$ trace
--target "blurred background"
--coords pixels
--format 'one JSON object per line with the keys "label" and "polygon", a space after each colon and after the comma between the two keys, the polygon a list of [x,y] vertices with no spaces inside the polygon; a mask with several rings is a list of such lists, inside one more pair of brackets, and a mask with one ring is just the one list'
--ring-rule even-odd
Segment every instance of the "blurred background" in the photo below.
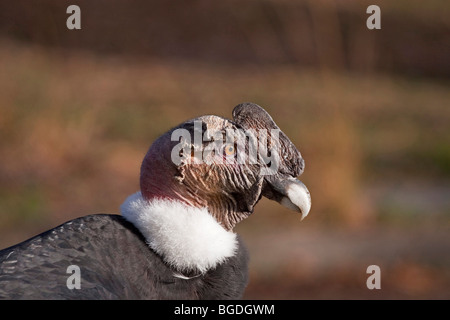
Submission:
{"label": "blurred background", "polygon": [[[450,129],[450,2],[442,0],[417,1],[255,0],[213,2],[205,0],[187,0],[173,5],[166,1],[82,0],[0,1],[0,248],[10,246],[76,217],[98,213],[116,213],[126,197],[137,190],[140,164],[150,144],[161,134],[183,121],[205,114],[213,114],[230,118],[233,106],[249,100],[263,106],[299,149],[307,163],[302,179],[312,194],[312,210],[305,220],[274,202],[262,198],[251,217],[236,227],[251,252],[250,281],[244,299],[450,299]],[[72,4],[81,7],[81,30],[66,29],[67,7]],[[381,290],[366,289],[367,267],[373,264],[381,267]],[[366,8],[375,3],[381,8],[381,30],[368,30]]]}

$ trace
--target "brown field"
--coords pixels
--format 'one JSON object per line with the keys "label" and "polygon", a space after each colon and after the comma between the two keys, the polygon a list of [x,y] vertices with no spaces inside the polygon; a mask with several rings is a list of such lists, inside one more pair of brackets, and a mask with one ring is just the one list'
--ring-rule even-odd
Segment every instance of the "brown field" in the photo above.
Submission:
{"label": "brown field", "polygon": [[[0,249],[12,245],[73,218],[94,213],[116,213],[126,197],[137,190],[140,164],[150,144],[162,133],[183,121],[204,114],[214,114],[230,118],[233,106],[245,101],[252,101],[266,108],[280,127],[298,147],[306,161],[306,170],[300,178],[308,187],[312,196],[312,211],[304,221],[279,205],[263,199],[250,218],[236,228],[247,243],[251,253],[250,282],[245,299],[450,299],[450,102],[449,77],[413,76],[397,72],[374,72],[373,67],[359,73],[330,67],[323,60],[319,67],[290,62],[262,63],[235,63],[176,57],[106,54],[85,48],[70,49],[44,45],[39,41],[20,41],[2,32],[0,44]],[[374,263],[382,269],[382,290],[366,289],[366,268]],[[434,16],[433,1],[422,16]],[[416,1],[407,16],[414,18]],[[393,16],[399,10],[391,8]],[[434,66],[426,63],[425,70]]]}

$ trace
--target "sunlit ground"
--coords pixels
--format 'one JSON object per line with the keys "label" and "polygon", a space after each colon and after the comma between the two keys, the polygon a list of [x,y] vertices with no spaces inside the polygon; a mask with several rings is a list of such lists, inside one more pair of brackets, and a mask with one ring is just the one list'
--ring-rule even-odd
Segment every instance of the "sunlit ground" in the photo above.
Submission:
{"label": "sunlit ground", "polygon": [[[230,66],[155,60],[122,60],[110,56],[105,58],[81,52],[59,52],[2,40],[0,49],[0,248],[7,247],[73,218],[94,213],[116,213],[126,197],[137,190],[140,163],[149,146],[156,137],[183,121],[204,114],[214,114],[230,118],[233,106],[245,101],[252,101],[266,108],[280,127],[298,147],[306,161],[306,169],[301,179],[310,189],[313,205],[309,216],[302,223],[297,215],[267,200],[261,200],[253,215],[236,228],[251,250],[250,283],[244,298],[296,299],[301,298],[450,298],[450,205],[449,84],[442,81],[356,74],[338,74],[285,65],[261,68],[257,66]],[[382,273],[382,290],[368,290],[366,268],[373,264],[379,265]]]}

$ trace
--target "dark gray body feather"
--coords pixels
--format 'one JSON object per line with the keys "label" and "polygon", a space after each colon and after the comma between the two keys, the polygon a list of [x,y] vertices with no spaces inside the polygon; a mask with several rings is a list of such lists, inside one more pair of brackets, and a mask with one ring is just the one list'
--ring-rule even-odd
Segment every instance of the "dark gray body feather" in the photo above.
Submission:
{"label": "dark gray body feather", "polygon": [[[237,254],[206,274],[186,280],[174,277],[174,270],[163,261],[161,257],[151,250],[138,230],[121,216],[115,215],[100,214],[78,218],[12,247],[0,251],[0,299],[236,299],[241,298],[248,280],[248,254],[241,240]],[[80,268],[81,278],[81,289],[69,289],[66,283],[71,274],[66,271],[70,265],[76,265]]]}

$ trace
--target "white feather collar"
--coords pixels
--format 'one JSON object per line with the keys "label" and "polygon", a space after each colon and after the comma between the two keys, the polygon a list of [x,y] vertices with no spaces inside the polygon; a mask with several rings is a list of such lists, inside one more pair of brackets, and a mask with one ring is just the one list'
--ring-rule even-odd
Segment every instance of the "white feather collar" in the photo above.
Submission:
{"label": "white feather collar", "polygon": [[178,201],[157,199],[148,201],[143,198],[139,191],[127,198],[120,208],[122,216],[127,220],[135,225],[145,238],[149,246],[162,257],[170,265],[179,271],[190,271],[195,270],[203,273],[215,267],[229,257],[234,256],[238,245],[235,232],[225,230],[205,208],[192,207]]}

